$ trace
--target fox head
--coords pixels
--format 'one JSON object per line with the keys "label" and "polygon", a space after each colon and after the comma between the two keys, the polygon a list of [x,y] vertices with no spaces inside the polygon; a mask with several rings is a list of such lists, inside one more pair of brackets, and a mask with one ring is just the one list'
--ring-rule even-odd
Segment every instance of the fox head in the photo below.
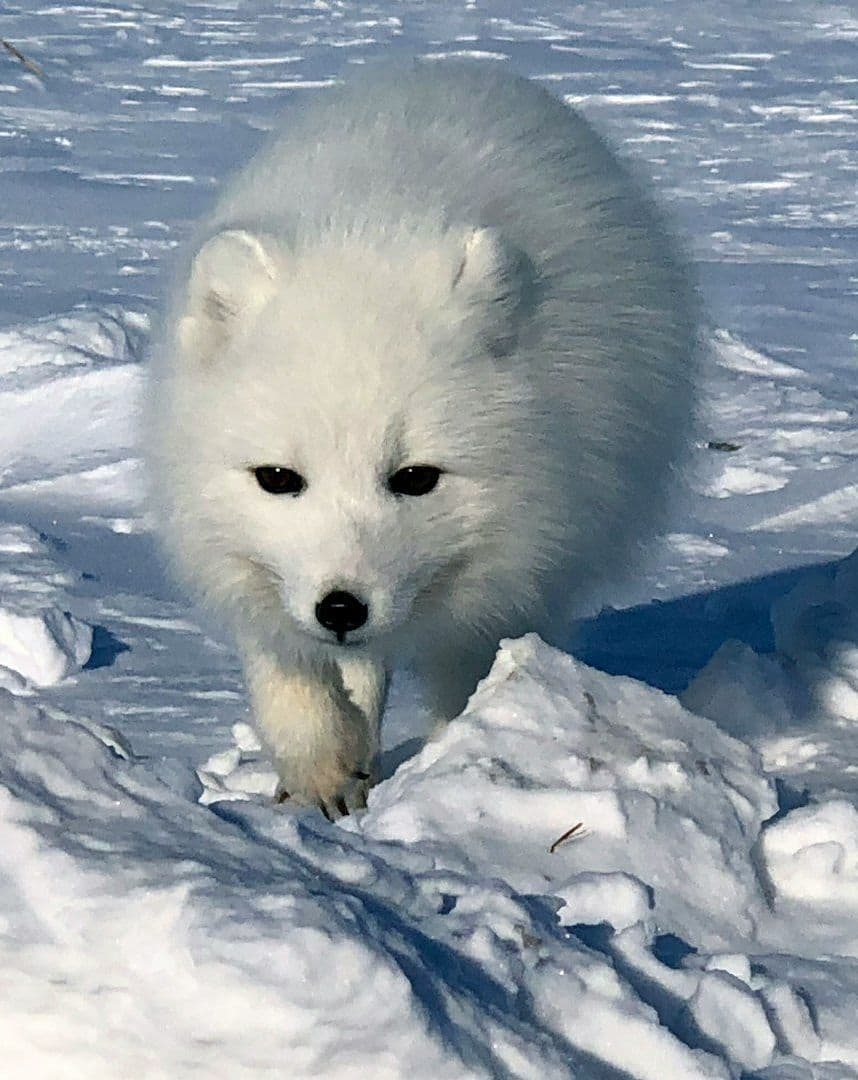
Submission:
{"label": "fox head", "polygon": [[547,546],[538,539],[546,499],[532,488],[533,459],[544,456],[539,434],[545,427],[531,377],[511,360],[530,327],[528,266],[491,228],[329,235],[304,244],[237,229],[222,231],[202,245],[193,261],[173,330],[158,419],[159,501],[172,551],[182,574],[215,604],[241,610],[243,619],[307,644],[385,649],[407,640],[439,605],[461,621],[492,618],[485,566],[503,580],[505,612],[529,596]]}

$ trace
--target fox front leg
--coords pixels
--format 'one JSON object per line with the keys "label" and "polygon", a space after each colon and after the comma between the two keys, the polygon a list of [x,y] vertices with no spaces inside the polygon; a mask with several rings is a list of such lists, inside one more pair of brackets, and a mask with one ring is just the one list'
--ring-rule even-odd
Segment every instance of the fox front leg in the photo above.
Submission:
{"label": "fox front leg", "polygon": [[272,655],[258,654],[246,660],[246,671],[256,724],[262,740],[272,755],[278,774],[278,795],[299,804],[317,806],[332,820],[365,806],[367,793],[375,771],[378,752],[378,715],[368,715],[353,698],[336,663],[326,660],[315,663],[293,662]]}
{"label": "fox front leg", "polygon": [[367,722],[370,741],[375,749],[369,772],[370,777],[369,786],[376,784],[378,777],[380,738],[380,725],[386,703],[389,684],[389,674],[385,666],[378,660],[363,655],[348,655],[338,662],[344,686],[353,703],[361,710]]}

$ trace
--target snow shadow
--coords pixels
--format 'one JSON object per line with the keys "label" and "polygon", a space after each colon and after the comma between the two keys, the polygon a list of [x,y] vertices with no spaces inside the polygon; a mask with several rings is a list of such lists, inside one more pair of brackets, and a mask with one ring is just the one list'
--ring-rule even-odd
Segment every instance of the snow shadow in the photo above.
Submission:
{"label": "snow shadow", "polygon": [[579,624],[569,651],[586,663],[609,674],[630,676],[671,694],[680,694],[725,641],[738,639],[763,655],[774,651],[774,637],[770,616],[772,602],[793,588],[810,572],[833,574],[840,560],[824,563],[810,564],[667,601],[656,601],[622,610],[607,609]]}
{"label": "snow shadow", "polygon": [[93,626],[92,647],[90,658],[82,668],[86,671],[112,666],[118,656],[131,650],[130,646],[118,638],[105,627],[100,625]]}
{"label": "snow shadow", "polygon": [[[588,947],[602,954],[611,962],[614,969],[656,1013],[660,1024],[672,1033],[679,1041],[692,1048],[712,1055],[717,1058],[729,1053],[726,1046],[701,1029],[689,1011],[686,999],[652,976],[636,967],[614,945],[615,930],[608,922],[595,925],[580,924],[569,927],[569,933]],[[664,934],[656,938],[653,949],[659,961],[674,969],[679,969],[684,958],[695,953],[696,949],[674,934]]]}

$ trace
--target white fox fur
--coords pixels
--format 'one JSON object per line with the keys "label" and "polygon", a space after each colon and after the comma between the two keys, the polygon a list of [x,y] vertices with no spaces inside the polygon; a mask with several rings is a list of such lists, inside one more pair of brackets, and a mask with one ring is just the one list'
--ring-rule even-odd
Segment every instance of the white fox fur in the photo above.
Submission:
{"label": "white fox fur", "polygon": [[[536,85],[493,65],[416,63],[375,69],[309,104],[227,184],[215,210],[203,224],[176,282],[153,368],[150,427],[155,496],[167,552],[182,581],[231,628],[243,658],[258,725],[280,771],[282,791],[336,815],[361,805],[376,771],[379,720],[391,666],[409,664],[422,679],[439,718],[455,716],[489,665],[499,638],[532,630],[561,643],[577,603],[628,565],[661,523],[672,466],[688,435],[697,307],[688,272],[640,186],[584,120]],[[358,596],[367,607],[367,623],[339,639],[317,620],[316,605],[332,588]],[[390,493],[388,477],[413,464],[442,469],[436,488],[420,497]],[[300,494],[273,495],[261,489],[252,470],[262,465],[293,469],[307,484]]]}

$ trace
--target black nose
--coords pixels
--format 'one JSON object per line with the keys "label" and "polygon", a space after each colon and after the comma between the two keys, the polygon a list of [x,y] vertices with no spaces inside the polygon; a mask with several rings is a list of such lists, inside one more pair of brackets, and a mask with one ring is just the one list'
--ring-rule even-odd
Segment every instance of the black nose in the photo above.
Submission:
{"label": "black nose", "polygon": [[329,592],[316,606],[315,612],[318,622],[327,629],[335,633],[341,643],[347,633],[364,625],[368,617],[368,606],[352,594],[341,590]]}

